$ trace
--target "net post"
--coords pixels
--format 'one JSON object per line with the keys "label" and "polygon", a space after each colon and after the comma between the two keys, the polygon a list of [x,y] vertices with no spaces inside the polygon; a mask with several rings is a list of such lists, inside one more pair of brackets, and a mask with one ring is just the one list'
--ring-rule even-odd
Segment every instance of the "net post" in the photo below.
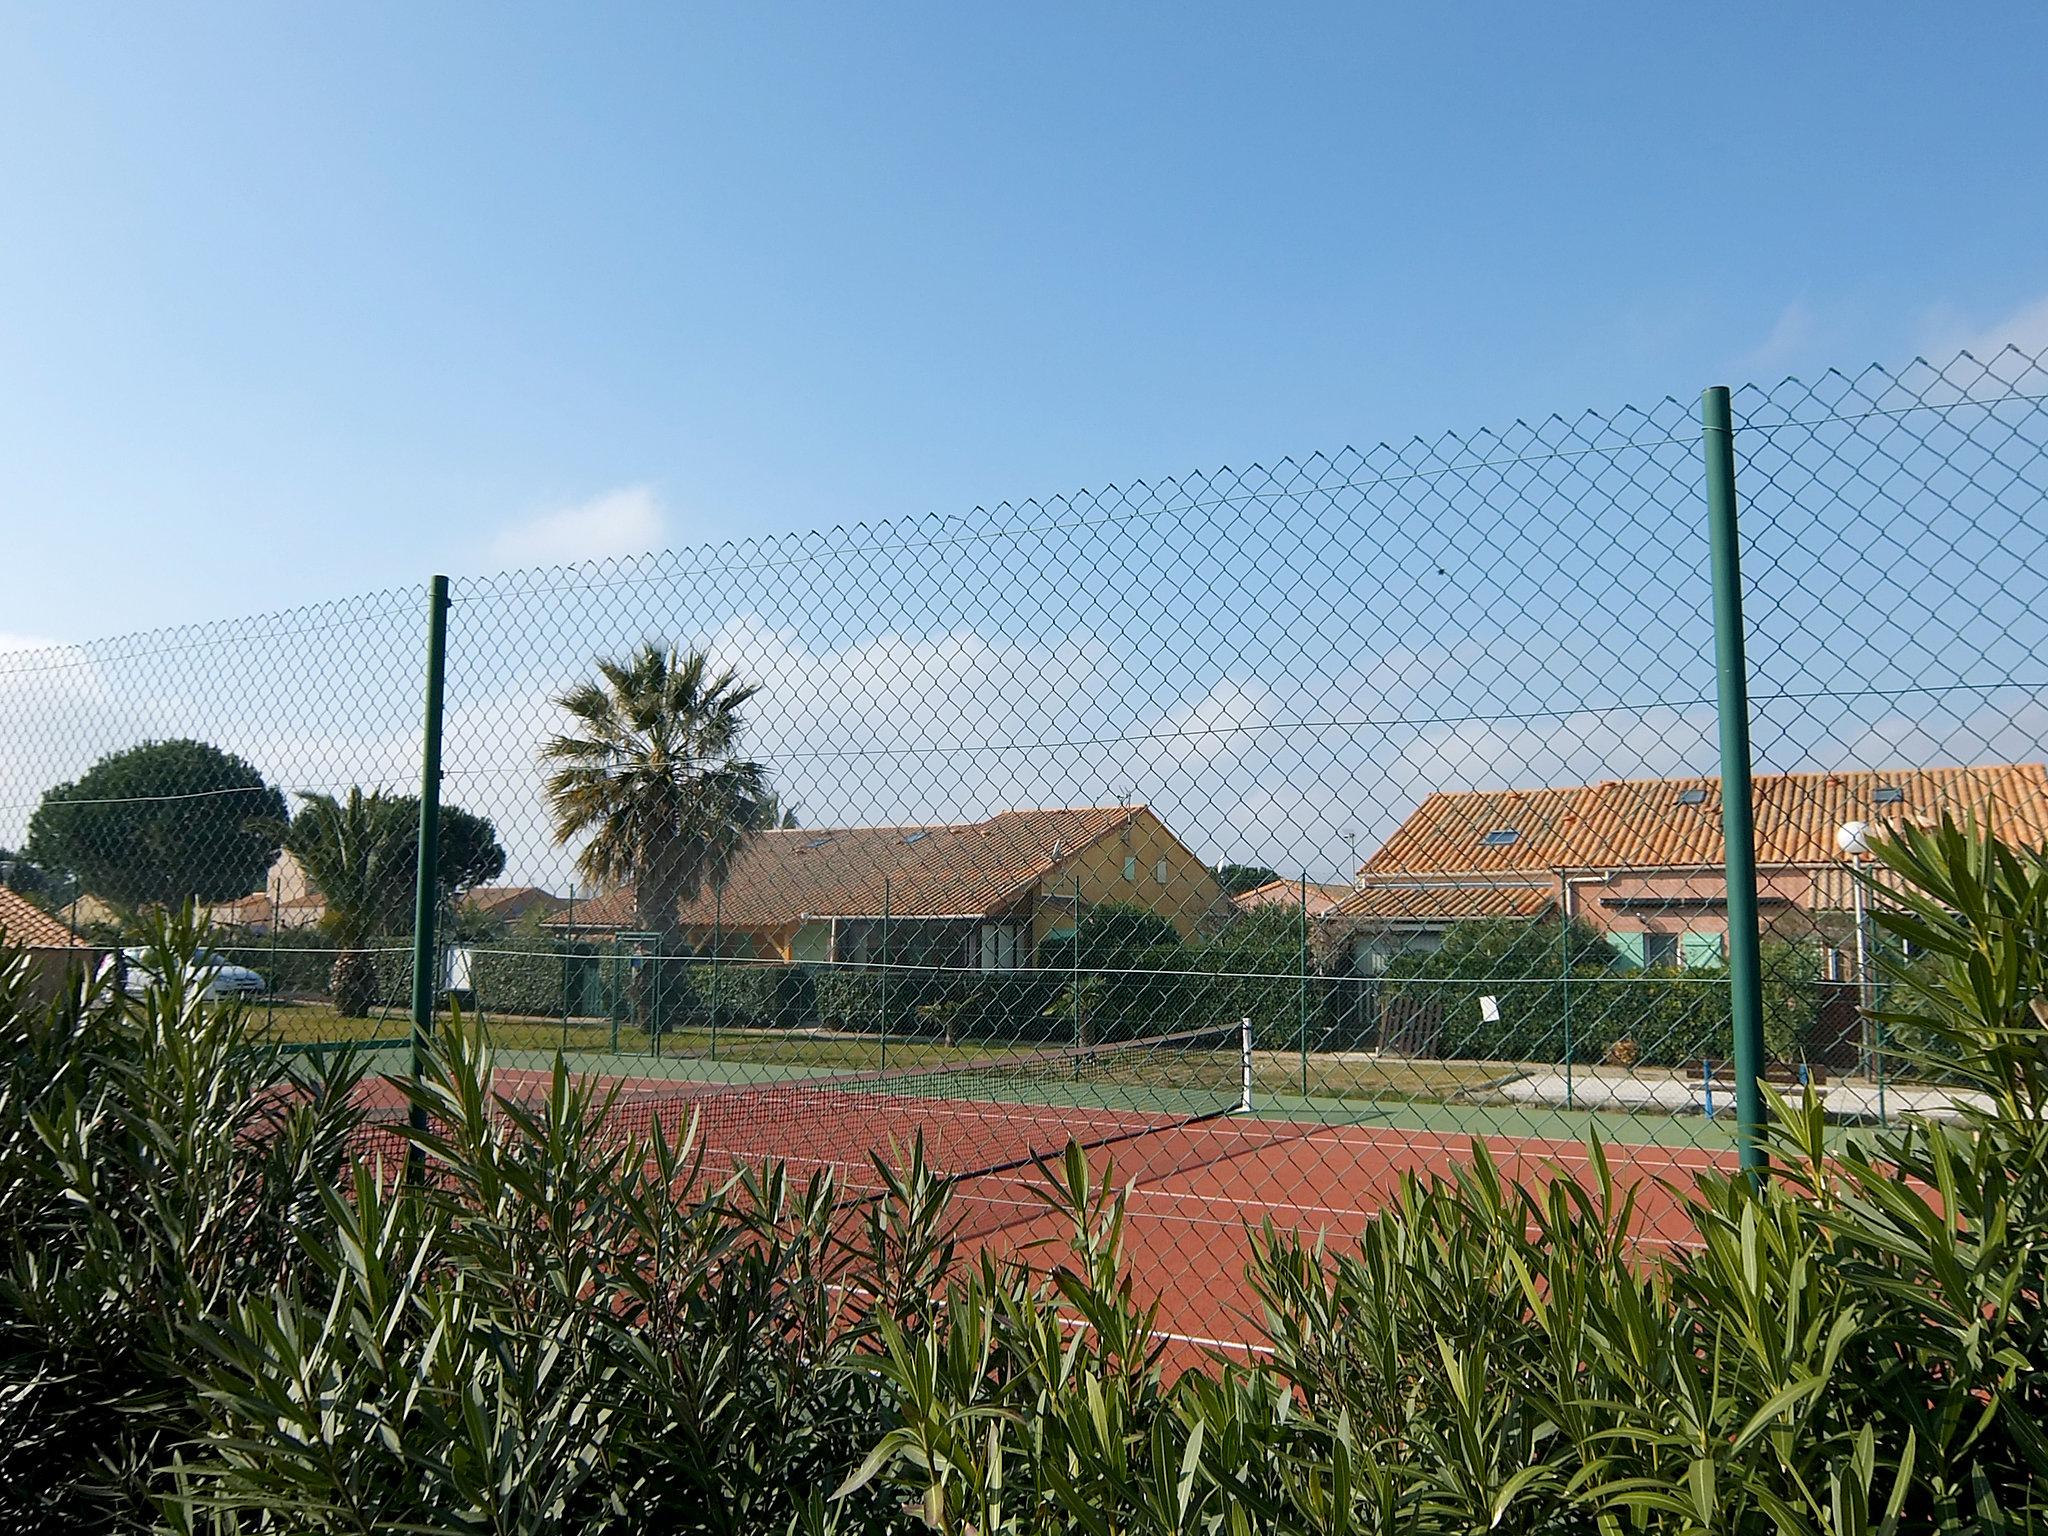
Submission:
{"label": "net post", "polygon": [[[430,582],[415,892],[409,1074],[416,1089],[422,1079],[430,1029],[436,978],[435,953],[438,882],[438,835],[447,616],[449,607],[449,578],[436,574]],[[416,1185],[425,1179],[424,1147],[416,1140],[408,1148],[407,1177]],[[416,1133],[427,1130],[425,1108],[416,1102],[409,1108],[408,1123]]]}
{"label": "net post", "polygon": [[1759,912],[1751,773],[1752,767],[1732,414],[1728,388],[1719,385],[1704,391],[1701,405],[1711,563],[1721,767],[1725,882],[1738,1152],[1742,1169],[1759,1174],[1766,1162],[1762,1139],[1763,1105],[1760,1077],[1764,1059]]}
{"label": "net post", "polygon": [[1252,1112],[1254,1100],[1253,1063],[1253,1029],[1251,1017],[1247,1015],[1240,1020],[1241,1088],[1238,1112],[1248,1114]]}
{"label": "net post", "polygon": [[717,1056],[720,991],[720,971],[722,943],[722,885],[714,888],[714,937],[711,970],[711,1004],[710,1008],[708,1054],[710,1059],[716,1060]]}

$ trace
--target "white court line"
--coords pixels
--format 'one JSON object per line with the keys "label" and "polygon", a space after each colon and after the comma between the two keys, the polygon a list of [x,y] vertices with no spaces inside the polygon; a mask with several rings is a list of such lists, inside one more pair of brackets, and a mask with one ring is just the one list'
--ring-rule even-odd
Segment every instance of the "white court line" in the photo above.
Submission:
{"label": "white court line", "polygon": [[[1302,1119],[1265,1119],[1252,1114],[1162,1127],[1162,1131],[1196,1132],[1212,1138],[1252,1139],[1264,1133],[1277,1143],[1310,1141],[1368,1151],[1435,1149],[1454,1153],[1466,1151],[1476,1138],[1492,1151],[1518,1159],[1591,1164],[1585,1142],[1476,1129],[1447,1130]],[[916,1105],[925,1111],[978,1120],[1144,1130],[1150,1121],[1143,1112],[965,1099],[958,1100],[882,1094],[873,1101]],[[800,1090],[813,1079],[791,1078],[757,1083],[690,1079],[633,1078],[620,1081],[648,1083],[645,1091],[621,1091],[618,1104],[663,1103],[695,1104],[780,1088]],[[1734,1158],[1734,1151],[1692,1145],[1666,1146],[1655,1143],[1605,1142],[1612,1164],[1653,1161],[1686,1168],[1720,1167]],[[546,1086],[551,1076],[542,1069],[510,1068],[494,1073],[494,1082],[506,1079],[531,1086]]]}

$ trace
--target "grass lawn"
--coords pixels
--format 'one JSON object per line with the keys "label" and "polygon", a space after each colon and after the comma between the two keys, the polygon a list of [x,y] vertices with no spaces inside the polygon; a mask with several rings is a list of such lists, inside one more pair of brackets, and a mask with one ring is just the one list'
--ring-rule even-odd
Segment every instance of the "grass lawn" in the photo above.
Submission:
{"label": "grass lawn", "polygon": [[[694,1027],[669,1031],[661,1041],[660,1058],[680,1062],[713,1058],[722,1063],[808,1070],[872,1071],[883,1066],[883,1043],[878,1036],[814,1030],[786,1031]],[[1308,1056],[1306,1095],[1317,1099],[1431,1102],[1476,1095],[1520,1070],[1510,1064],[1376,1059],[1357,1053]],[[344,1019],[324,1005],[280,1002],[254,1002],[252,1009],[283,1042],[330,1045],[346,1042],[396,1042],[410,1036],[409,1016],[398,1009],[376,1009],[368,1018]],[[487,1017],[492,1045],[516,1065],[537,1065],[560,1050],[585,1058],[613,1056],[615,1036],[611,1021]],[[956,1044],[894,1037],[886,1045],[889,1070],[970,1062],[1004,1054],[1059,1048],[1044,1041],[973,1041]],[[1302,1058],[1293,1053],[1257,1051],[1253,1058],[1255,1094],[1303,1094]],[[1119,1063],[1118,1076],[1170,1087],[1189,1074],[1194,1057],[1166,1051],[1154,1062]],[[659,1073],[644,1033],[621,1023],[616,1032],[616,1054],[622,1073]],[[1206,1059],[1235,1072],[1235,1049]]]}

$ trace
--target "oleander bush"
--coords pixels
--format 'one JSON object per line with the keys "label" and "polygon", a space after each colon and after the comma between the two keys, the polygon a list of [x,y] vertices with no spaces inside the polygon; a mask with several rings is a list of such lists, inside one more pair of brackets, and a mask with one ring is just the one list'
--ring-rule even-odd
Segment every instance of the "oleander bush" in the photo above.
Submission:
{"label": "oleander bush", "polygon": [[493,1101],[488,1030],[449,1020],[409,1097],[431,1127],[413,1138],[423,1177],[399,1183],[401,1132],[366,1119],[357,1069],[342,1060],[313,1077],[253,1038],[241,1010],[194,997],[175,961],[204,942],[188,920],[157,933],[168,983],[134,1000],[85,987],[52,1006],[29,1001],[24,959],[0,969],[0,1529],[268,1532],[1336,1533],[2025,1532],[2048,1523],[2048,862],[1951,825],[1904,834],[1879,854],[1909,885],[1880,918],[1916,956],[1891,982],[1889,1026],[1935,1053],[1972,1104],[1956,1122],[1905,1123],[1843,1143],[1817,1109],[1774,1104],[1770,1172],[1701,1177],[1668,1244],[1635,1242],[1633,1194],[1596,1144],[1583,1179],[1517,1187],[1479,1147],[1457,1177],[1407,1181],[1357,1241],[1335,1246],[1271,1227],[1252,1234],[1249,1278],[1266,1320],[1257,1352],[1207,1357],[1169,1339],[1125,1253],[1126,1212],[1112,1169],[1071,1147],[1042,1190],[1068,1235],[1050,1254],[956,1250],[947,1235],[948,1190],[915,1153],[867,1200],[771,1166],[733,1170],[659,1125],[628,1136],[592,1088],[559,1071],[536,1103]]}

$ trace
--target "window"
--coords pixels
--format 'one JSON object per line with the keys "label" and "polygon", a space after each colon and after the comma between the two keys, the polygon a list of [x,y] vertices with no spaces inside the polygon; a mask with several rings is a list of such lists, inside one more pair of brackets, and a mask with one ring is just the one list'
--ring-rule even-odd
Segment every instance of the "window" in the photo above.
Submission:
{"label": "window", "polygon": [[[1680,936],[1674,934],[1611,932],[1604,937],[1624,963],[1641,969],[1673,969],[1679,964]],[[1715,947],[1716,959],[1711,963],[1718,963],[1718,940],[1713,936],[1699,936],[1687,935],[1686,938],[1702,937]]]}
{"label": "window", "polygon": [[1688,933],[1679,936],[1679,962],[1687,970],[1719,967],[1723,962],[1723,942],[1720,935],[1712,933]]}
{"label": "window", "polygon": [[1705,804],[1707,797],[1707,792],[1704,788],[1694,787],[1681,791],[1677,799],[1678,804],[1684,806],[1695,806]]}
{"label": "window", "polygon": [[1486,832],[1481,839],[1482,845],[1489,847],[1505,847],[1515,845],[1519,839],[1519,831],[1513,828],[1504,828]]}
{"label": "window", "polygon": [[1161,857],[1156,863],[1154,869],[1154,878],[1156,883],[1163,886],[1168,883],[1170,872],[1168,859]]}
{"label": "window", "polygon": [[1123,868],[1123,879],[1128,882],[1135,882],[1137,875],[1137,860],[1135,856],[1128,856],[1124,859]]}
{"label": "window", "polygon": [[1906,798],[1904,788],[1894,785],[1880,785],[1873,791],[1872,800],[1874,804],[1901,804]]}
{"label": "window", "polygon": [[1018,962],[1018,935],[1015,928],[1002,924],[983,924],[978,931],[978,969],[984,973],[1014,970]]}

